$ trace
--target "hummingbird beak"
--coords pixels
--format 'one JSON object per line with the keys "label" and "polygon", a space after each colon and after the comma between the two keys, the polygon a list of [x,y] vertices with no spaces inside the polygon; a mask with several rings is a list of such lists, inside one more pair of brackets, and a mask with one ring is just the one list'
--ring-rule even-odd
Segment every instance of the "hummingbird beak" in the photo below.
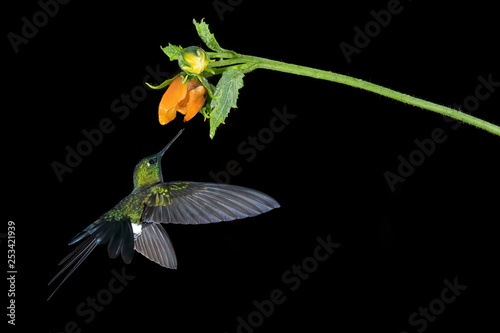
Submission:
{"label": "hummingbird beak", "polygon": [[158,165],[160,177],[160,181],[163,182],[163,175],[161,171],[161,159],[163,155],[174,142],[182,133],[184,131],[184,127],[183,129],[181,129],[171,141],[156,155],[158,160]]}
{"label": "hummingbird beak", "polygon": [[173,143],[182,133],[184,131],[184,127],[183,129],[181,129],[171,141],[157,154],[157,155],[160,159],[163,155]]}

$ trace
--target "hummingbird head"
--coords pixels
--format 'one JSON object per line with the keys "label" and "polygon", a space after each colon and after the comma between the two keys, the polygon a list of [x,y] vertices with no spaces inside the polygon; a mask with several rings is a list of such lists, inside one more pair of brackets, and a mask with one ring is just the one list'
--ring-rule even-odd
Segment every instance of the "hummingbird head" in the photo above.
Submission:
{"label": "hummingbird head", "polygon": [[136,166],[134,170],[133,178],[134,182],[134,188],[137,188],[146,186],[148,187],[157,183],[163,182],[163,178],[161,168],[161,159],[163,155],[166,151],[171,145],[180,135],[184,129],[181,129],[177,134],[159,153],[143,158]]}

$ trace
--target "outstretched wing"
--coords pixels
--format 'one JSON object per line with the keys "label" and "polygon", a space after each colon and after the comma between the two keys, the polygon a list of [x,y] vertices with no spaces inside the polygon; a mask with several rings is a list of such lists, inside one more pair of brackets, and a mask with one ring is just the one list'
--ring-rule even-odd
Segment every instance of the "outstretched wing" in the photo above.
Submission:
{"label": "outstretched wing", "polygon": [[57,275],[48,283],[51,284],[69,268],[71,269],[59,284],[49,298],[49,300],[60,287],[98,245],[103,244],[108,244],[108,253],[111,258],[116,258],[120,253],[125,263],[130,263],[133,257],[134,243],[133,233],[130,222],[127,220],[123,221],[105,220],[100,219],[90,225],[85,229],[74,237],[68,244],[71,245],[81,242],[76,248],[59,263],[59,265],[64,265]]}
{"label": "outstretched wing", "polygon": [[279,203],[264,193],[244,187],[224,184],[189,182],[170,182],[156,185],[150,189],[151,194],[146,201],[146,206],[142,218],[142,222],[193,224],[200,224],[240,219],[258,215],[279,207]]}
{"label": "outstretched wing", "polygon": [[141,234],[135,239],[135,250],[142,254],[149,259],[159,264],[164,267],[173,269],[177,269],[177,260],[173,246],[166,232],[161,225],[151,223],[149,224],[143,224]]}

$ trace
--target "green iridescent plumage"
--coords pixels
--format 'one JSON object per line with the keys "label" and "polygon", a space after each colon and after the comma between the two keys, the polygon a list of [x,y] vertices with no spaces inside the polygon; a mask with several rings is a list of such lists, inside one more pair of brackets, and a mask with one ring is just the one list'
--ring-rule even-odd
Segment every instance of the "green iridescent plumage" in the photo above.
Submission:
{"label": "green iridescent plumage", "polygon": [[182,132],[181,130],[168,145],[157,154],[144,158],[136,165],[133,176],[134,190],[111,209],[73,238],[68,245],[78,244],[74,250],[59,263],[63,266],[59,273],[48,283],[51,284],[68,269],[69,271],[49,298],[50,298],[74,271],[98,245],[107,245],[109,257],[114,258],[121,256],[126,263],[131,263],[135,250],[149,259],[167,268],[177,268],[177,260],[170,239],[160,223],[200,224],[234,220],[258,215],[280,206],[276,201],[262,192],[234,185],[191,182],[163,182],[161,167],[161,159],[164,153]]}

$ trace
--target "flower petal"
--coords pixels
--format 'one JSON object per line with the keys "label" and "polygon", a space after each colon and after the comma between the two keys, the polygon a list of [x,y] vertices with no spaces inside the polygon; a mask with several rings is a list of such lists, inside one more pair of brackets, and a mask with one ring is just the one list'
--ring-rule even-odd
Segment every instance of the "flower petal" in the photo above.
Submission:
{"label": "flower petal", "polygon": [[160,110],[159,113],[159,121],[161,125],[166,125],[176,117],[176,112],[175,108],[171,108],[170,110]]}
{"label": "flower petal", "polygon": [[206,90],[204,86],[199,86],[189,92],[189,101],[187,105],[187,111],[184,118],[184,122],[188,121],[195,116],[204,105],[206,100],[207,96]]}
{"label": "flower petal", "polygon": [[188,91],[188,97],[176,104],[175,109],[179,112],[185,115],[184,121],[188,121],[202,108],[205,103],[207,96],[207,92],[205,87],[201,83],[198,79],[194,79],[196,80],[191,80],[186,83]]}
{"label": "flower petal", "polygon": [[175,107],[179,102],[187,97],[188,89],[188,84],[183,85],[181,76],[177,77],[170,85],[164,94],[160,102],[159,107],[159,113],[163,111],[166,112]]}

